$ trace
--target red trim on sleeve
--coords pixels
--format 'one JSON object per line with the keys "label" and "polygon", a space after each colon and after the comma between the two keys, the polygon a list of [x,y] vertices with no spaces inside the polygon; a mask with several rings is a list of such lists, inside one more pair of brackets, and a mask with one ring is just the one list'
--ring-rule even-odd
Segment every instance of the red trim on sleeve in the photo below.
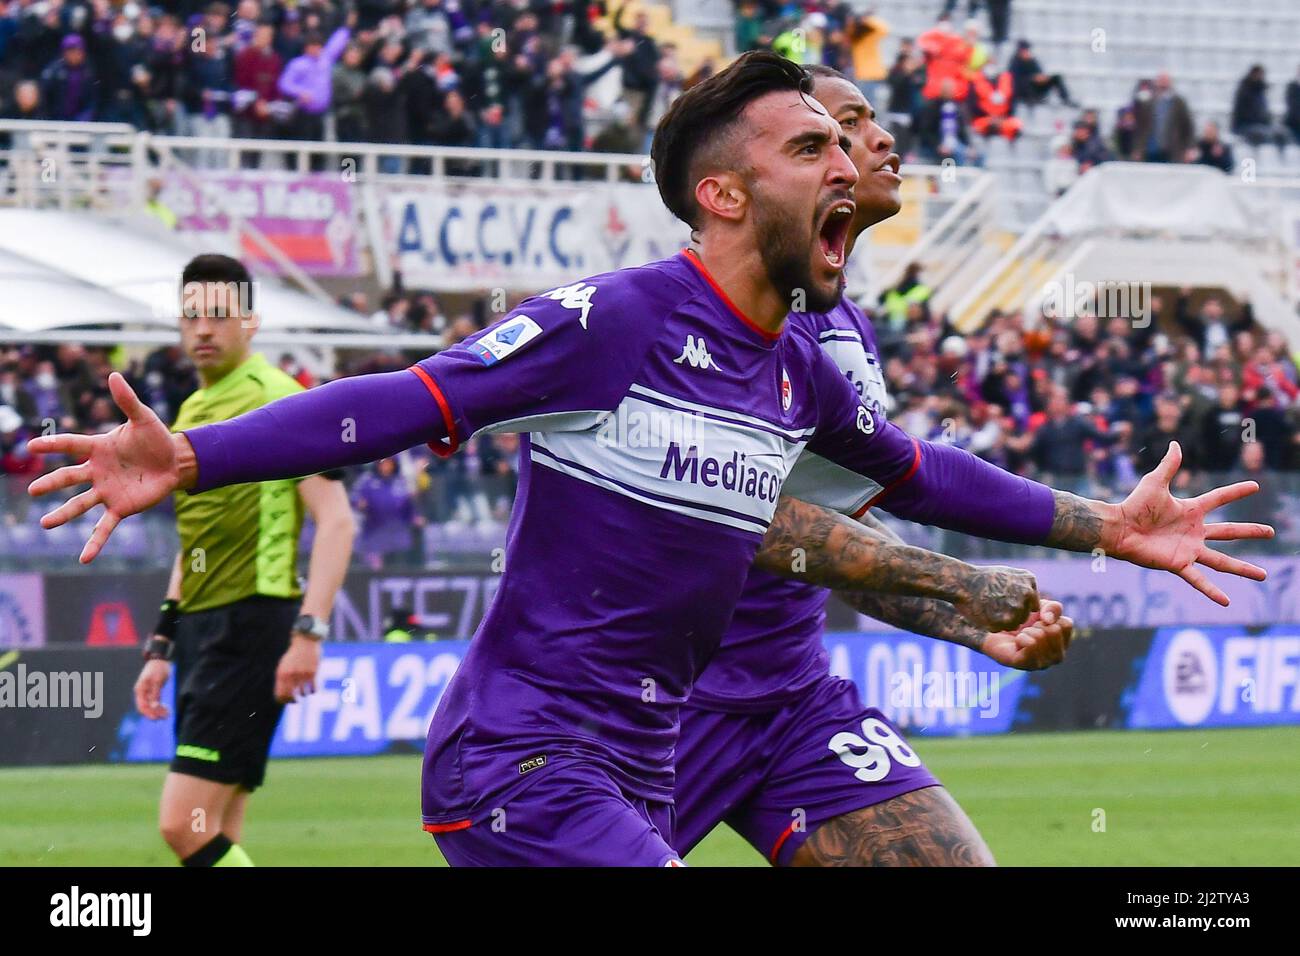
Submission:
{"label": "red trim on sleeve", "polygon": [[778,865],[778,856],[782,847],[789,838],[794,833],[795,821],[791,823],[776,841],[769,855],[769,862],[774,866]]}
{"label": "red trim on sleeve", "polygon": [[417,364],[409,368],[419,377],[436,401],[441,411],[448,435],[448,442],[429,442],[428,446],[435,455],[444,458],[450,457],[460,446],[460,442],[457,436],[453,417],[449,404],[441,390],[428,373]]}
{"label": "red trim on sleeve", "polygon": [[741,322],[753,331],[769,341],[774,341],[780,338],[781,333],[767,331],[755,323],[739,309],[708,271],[693,249],[683,249],[682,254],[698,271],[715,293]]}
{"label": "red trim on sleeve", "polygon": [[422,829],[426,832],[431,833],[441,833],[458,831],[469,828],[473,823],[469,818],[464,820],[456,821],[450,823],[440,824],[424,823]]}
{"label": "red trim on sleeve", "polygon": [[858,518],[913,477],[919,468],[921,461],[921,447],[918,441],[913,436],[914,457],[912,463],[907,472],[884,488],[866,503],[853,517]]}

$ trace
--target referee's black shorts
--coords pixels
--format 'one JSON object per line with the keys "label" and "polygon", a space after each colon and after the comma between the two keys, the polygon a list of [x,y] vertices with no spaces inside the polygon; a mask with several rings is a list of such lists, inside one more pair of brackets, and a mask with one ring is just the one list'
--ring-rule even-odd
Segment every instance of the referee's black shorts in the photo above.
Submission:
{"label": "referee's black shorts", "polygon": [[175,718],[176,750],[170,770],[220,783],[237,784],[251,791],[263,783],[271,743],[284,706],[274,700],[275,673],[280,659],[287,649],[299,607],[299,600],[254,596],[223,606],[181,615],[175,638],[176,701]]}

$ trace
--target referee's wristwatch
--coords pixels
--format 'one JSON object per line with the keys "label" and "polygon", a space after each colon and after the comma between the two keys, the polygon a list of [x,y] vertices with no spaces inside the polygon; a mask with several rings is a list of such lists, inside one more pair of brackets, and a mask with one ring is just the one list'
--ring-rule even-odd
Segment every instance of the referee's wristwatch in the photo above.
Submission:
{"label": "referee's wristwatch", "polygon": [[145,661],[161,660],[170,662],[173,658],[174,650],[174,644],[172,640],[154,634],[145,644],[143,651],[143,657]]}
{"label": "referee's wristwatch", "polygon": [[315,641],[323,641],[329,637],[329,627],[328,622],[310,615],[303,614],[297,617],[293,626],[293,632],[302,634]]}

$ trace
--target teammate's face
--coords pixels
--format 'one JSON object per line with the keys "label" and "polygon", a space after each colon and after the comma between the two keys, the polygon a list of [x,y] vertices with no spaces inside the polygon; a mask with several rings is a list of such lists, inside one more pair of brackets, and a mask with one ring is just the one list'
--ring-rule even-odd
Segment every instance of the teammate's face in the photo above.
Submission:
{"label": "teammate's face", "polygon": [[256,329],[256,317],[244,303],[250,301],[246,290],[241,290],[239,283],[206,282],[189,284],[183,291],[180,324],[182,348],[206,382],[216,380],[241,363],[248,355],[250,341]]}
{"label": "teammate's face", "polygon": [[752,228],[770,281],[793,308],[803,311],[827,311],[839,301],[848,235],[854,209],[852,198],[857,172],[849,158],[839,126],[818,102],[796,92],[768,95],[750,105],[748,118],[753,137],[747,145],[749,164],[745,181],[751,204]]}
{"label": "teammate's face", "polygon": [[818,77],[813,94],[839,124],[850,144],[849,154],[859,175],[854,191],[856,209],[850,243],[865,229],[896,214],[901,208],[900,158],[894,151],[894,139],[889,132],[877,124],[875,110],[855,85],[845,79]]}

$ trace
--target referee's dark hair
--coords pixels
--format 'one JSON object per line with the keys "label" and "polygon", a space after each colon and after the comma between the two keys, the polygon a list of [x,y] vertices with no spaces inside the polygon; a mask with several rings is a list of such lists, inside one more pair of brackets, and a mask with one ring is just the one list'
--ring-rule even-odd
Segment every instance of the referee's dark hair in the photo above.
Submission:
{"label": "referee's dark hair", "polygon": [[727,68],[687,90],[676,99],[658,123],[652,143],[651,158],[658,190],[667,208],[693,228],[699,228],[699,210],[694,194],[702,170],[734,161],[741,149],[742,113],[753,100],[773,92],[790,91],[811,94],[813,80],[807,69],[769,50],[755,50],[742,55]]}
{"label": "referee's dark hair", "polygon": [[197,255],[187,263],[181,275],[180,288],[183,306],[188,301],[187,297],[196,284],[220,283],[238,290],[239,294],[235,300],[245,310],[251,313],[254,307],[253,296],[254,285],[251,275],[242,262],[227,255],[210,253]]}

